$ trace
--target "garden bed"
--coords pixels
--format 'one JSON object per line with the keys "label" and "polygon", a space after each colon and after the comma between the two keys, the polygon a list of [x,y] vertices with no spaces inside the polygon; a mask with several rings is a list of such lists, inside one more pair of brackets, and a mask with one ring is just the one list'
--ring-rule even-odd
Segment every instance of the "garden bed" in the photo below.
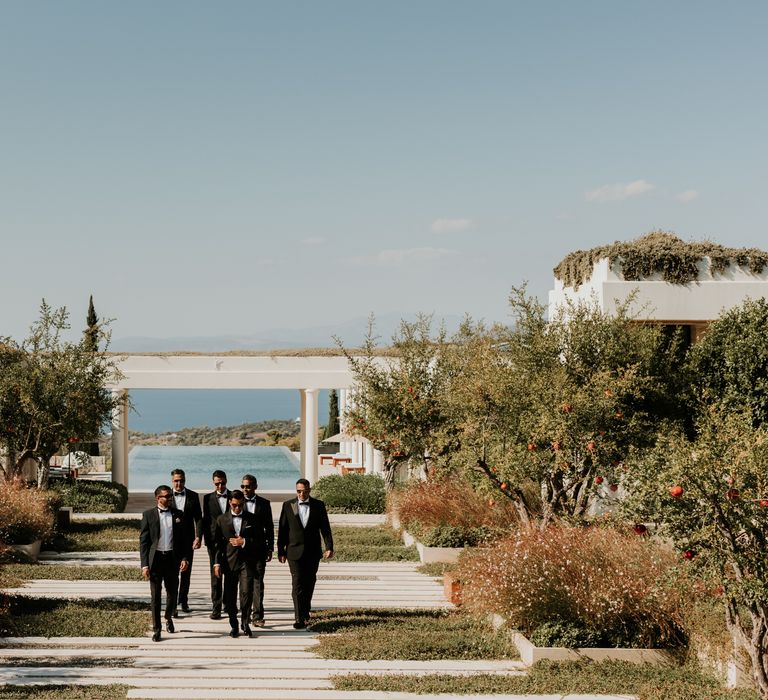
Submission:
{"label": "garden bed", "polygon": [[406,546],[416,546],[420,559],[423,564],[444,562],[445,563],[453,563],[457,562],[460,554],[466,548],[462,547],[434,547],[426,546],[420,542],[412,535],[405,530],[403,530],[401,535]]}

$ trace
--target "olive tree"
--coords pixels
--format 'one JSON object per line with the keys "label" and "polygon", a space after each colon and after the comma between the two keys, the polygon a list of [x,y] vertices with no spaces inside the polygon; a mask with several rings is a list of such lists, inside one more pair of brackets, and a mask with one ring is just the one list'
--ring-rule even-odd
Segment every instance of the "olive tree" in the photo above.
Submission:
{"label": "olive tree", "polygon": [[[103,426],[110,418],[116,402],[106,385],[119,376],[114,359],[106,354],[94,352],[86,335],[78,343],[63,339],[63,333],[70,328],[66,308],[53,309],[43,299],[39,319],[31,326],[29,336],[20,343],[8,337],[0,339],[0,439],[4,443],[8,457],[4,472],[7,479],[18,477],[26,459],[32,458],[38,463],[38,483],[42,488],[47,484],[49,459],[64,446],[78,443],[98,435]],[[105,346],[109,338],[101,331]]]}

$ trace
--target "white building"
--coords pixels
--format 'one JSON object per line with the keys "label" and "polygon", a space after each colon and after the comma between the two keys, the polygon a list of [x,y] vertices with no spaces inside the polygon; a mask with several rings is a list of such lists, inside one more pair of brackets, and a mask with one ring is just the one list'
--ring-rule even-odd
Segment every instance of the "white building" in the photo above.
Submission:
{"label": "white building", "polygon": [[621,271],[621,264],[618,260],[611,265],[608,257],[602,257],[594,262],[591,276],[577,287],[567,286],[560,279],[554,278],[554,289],[549,292],[549,312],[550,318],[570,300],[574,302],[594,300],[602,311],[609,314],[616,309],[617,303],[623,303],[634,293],[636,297],[631,309],[638,319],[665,324],[689,326],[691,340],[695,341],[707,327],[708,323],[717,318],[722,312],[740,304],[748,298],[755,299],[768,296],[768,267],[758,275],[733,263],[722,272],[713,274],[709,257],[699,263],[698,280],[685,284],[674,284],[663,280],[659,273],[641,280],[625,280]]}

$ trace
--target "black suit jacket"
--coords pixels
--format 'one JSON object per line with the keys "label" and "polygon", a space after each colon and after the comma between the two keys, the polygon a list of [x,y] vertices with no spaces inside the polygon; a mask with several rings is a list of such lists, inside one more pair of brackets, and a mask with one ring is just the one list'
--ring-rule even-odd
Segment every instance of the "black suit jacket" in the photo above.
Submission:
{"label": "black suit jacket", "polygon": [[[274,528],[270,501],[260,496],[256,495],[256,506],[253,514],[258,518],[259,526],[263,529],[264,537],[260,544],[259,558],[266,558],[267,553],[272,553],[274,549]],[[246,501],[244,507],[247,511],[248,506]]]}
{"label": "black suit jacket", "polygon": [[202,523],[203,517],[201,508],[199,495],[194,491],[189,489],[185,489],[186,493],[186,497],[183,512],[187,525],[189,536],[194,540],[195,538],[202,537]]}
{"label": "black suit jacket", "polygon": [[239,535],[245,540],[244,546],[240,547],[231,545],[228,539],[236,536],[231,511],[217,517],[214,529],[214,538],[216,553],[216,564],[221,565],[224,571],[238,571],[247,563],[254,564],[263,546],[263,528],[255,515],[247,512],[242,512],[242,522]]}
{"label": "black suit jacket", "polygon": [[323,501],[309,497],[310,512],[306,528],[302,527],[301,521],[298,514],[298,499],[294,498],[283,503],[278,528],[278,556],[285,556],[290,560],[297,560],[303,557],[322,559],[324,549],[321,545],[321,534],[326,550],[333,551],[333,540],[328,515]]}
{"label": "black suit jacket", "polygon": [[203,535],[206,546],[211,549],[215,549],[215,539],[214,532],[217,518],[225,512],[229,511],[228,501],[231,493],[228,489],[226,492],[227,504],[223,513],[219,505],[218,497],[215,491],[205,495],[203,503]]}
{"label": "black suit jacket", "polygon": [[[141,566],[151,568],[160,538],[160,514],[156,506],[146,510],[143,514],[139,539]],[[172,546],[174,557],[179,564],[185,559],[189,561],[192,551],[192,538],[188,536],[187,525],[183,513],[178,509],[170,508],[173,524]]]}

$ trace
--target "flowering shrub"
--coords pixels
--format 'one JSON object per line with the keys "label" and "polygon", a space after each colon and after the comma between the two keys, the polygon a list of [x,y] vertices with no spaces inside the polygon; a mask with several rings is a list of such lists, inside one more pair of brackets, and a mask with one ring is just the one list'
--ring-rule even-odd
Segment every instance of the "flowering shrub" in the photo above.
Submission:
{"label": "flowering shrub", "polygon": [[53,529],[54,517],[49,502],[48,492],[27,488],[19,483],[0,483],[0,542],[7,544],[28,544],[37,540],[43,540],[51,534]]}
{"label": "flowering shrub", "polygon": [[608,528],[577,528],[563,526],[540,531],[534,528],[521,529],[515,536],[463,556],[459,566],[459,577],[462,582],[464,605],[468,610],[484,613],[498,613],[508,618],[512,624],[526,634],[534,634],[540,626],[558,624],[573,638],[599,640],[601,645],[650,647],[674,645],[682,640],[682,593],[669,582],[674,559],[673,553],[636,535]]}
{"label": "flowering shrub", "polygon": [[498,501],[482,496],[469,484],[460,480],[441,481],[412,482],[392,495],[390,505],[397,510],[401,525],[427,546],[471,546],[508,532],[518,521],[513,505],[506,499]]}

